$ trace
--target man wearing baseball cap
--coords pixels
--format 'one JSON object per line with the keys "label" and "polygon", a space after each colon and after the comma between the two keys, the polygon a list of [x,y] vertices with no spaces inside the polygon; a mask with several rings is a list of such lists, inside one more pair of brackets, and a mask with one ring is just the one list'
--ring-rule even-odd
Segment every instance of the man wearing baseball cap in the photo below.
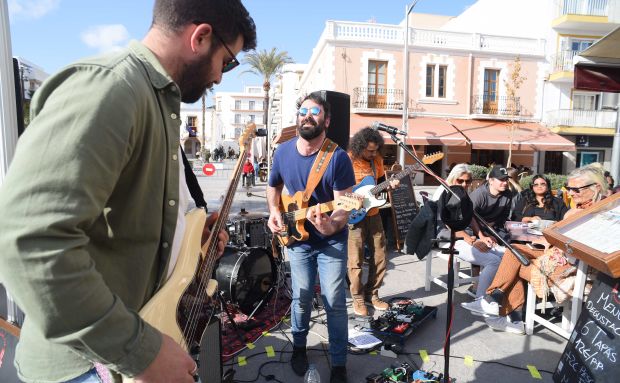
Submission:
{"label": "man wearing baseball cap", "polygon": [[[479,226],[475,217],[470,224],[475,236],[465,236],[464,240],[457,241],[455,246],[459,253],[457,257],[472,264],[481,265],[481,270],[476,291],[476,299],[472,302],[462,303],[461,306],[477,314],[498,315],[497,303],[484,300],[486,290],[492,281],[501,261],[505,248],[497,244],[497,240]],[[475,212],[497,231],[504,232],[503,226],[510,215],[512,194],[508,188],[508,182],[509,176],[506,167],[495,165],[489,173],[487,182],[482,185],[472,192],[470,196]]]}

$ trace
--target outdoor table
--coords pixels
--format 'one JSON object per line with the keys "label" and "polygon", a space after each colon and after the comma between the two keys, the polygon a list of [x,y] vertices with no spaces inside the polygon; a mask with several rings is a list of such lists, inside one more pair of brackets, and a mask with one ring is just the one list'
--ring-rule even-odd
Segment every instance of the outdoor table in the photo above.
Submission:
{"label": "outdoor table", "polygon": [[528,233],[528,224],[523,222],[515,221],[508,221],[504,224],[506,229],[510,234],[511,242],[525,243],[529,243],[537,241],[543,238],[543,236],[534,234]]}

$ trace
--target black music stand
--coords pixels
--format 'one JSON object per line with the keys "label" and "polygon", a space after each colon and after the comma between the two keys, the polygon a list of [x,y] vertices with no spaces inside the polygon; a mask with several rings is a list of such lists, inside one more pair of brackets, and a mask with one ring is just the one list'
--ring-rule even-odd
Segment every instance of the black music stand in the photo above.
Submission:
{"label": "black music stand", "polygon": [[[453,310],[452,303],[452,299],[454,284],[454,272],[453,268],[454,244],[456,241],[454,230],[450,227],[451,235],[448,265],[448,284],[447,282],[448,291],[446,327],[446,341],[444,349],[444,383],[450,383],[449,372],[450,345],[451,335],[451,325]],[[441,186],[453,197],[460,201],[459,197],[442,178],[438,176],[406,146],[406,144],[393,133],[390,134],[391,139],[396,143],[428,174],[432,176],[439,181]],[[525,266],[529,265],[530,261],[514,248],[502,237],[473,209],[473,215],[480,226],[485,228],[490,233],[505,247],[512,252],[517,259]]]}

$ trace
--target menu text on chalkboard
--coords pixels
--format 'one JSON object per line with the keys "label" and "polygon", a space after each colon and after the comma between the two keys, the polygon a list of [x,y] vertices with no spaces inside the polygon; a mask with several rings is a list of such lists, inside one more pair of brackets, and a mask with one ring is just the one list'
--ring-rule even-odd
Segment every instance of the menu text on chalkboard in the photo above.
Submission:
{"label": "menu text on chalkboard", "polygon": [[569,383],[574,382],[618,382],[618,376],[620,372],[620,314],[620,296],[618,292],[620,285],[620,279],[614,279],[600,272],[591,292],[559,362],[553,377],[555,382]]}
{"label": "menu text on chalkboard", "polygon": [[[411,177],[408,176],[401,179],[399,187],[388,191],[393,217],[395,241],[398,249],[401,249],[411,222],[418,212],[418,209],[413,188]],[[388,177],[392,174],[397,172],[387,172]]]}

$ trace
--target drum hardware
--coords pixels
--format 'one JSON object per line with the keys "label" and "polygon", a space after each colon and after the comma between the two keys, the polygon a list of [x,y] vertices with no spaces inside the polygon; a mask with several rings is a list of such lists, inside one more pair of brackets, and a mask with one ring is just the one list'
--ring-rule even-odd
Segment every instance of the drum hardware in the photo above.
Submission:
{"label": "drum hardware", "polygon": [[234,320],[234,318],[230,312],[227,305],[223,295],[225,294],[222,290],[218,291],[216,295],[221,307],[223,307],[228,319],[232,326],[238,338],[242,343],[246,343],[246,340],[244,336],[240,334],[240,329],[237,324]]}
{"label": "drum hardware", "polygon": [[268,216],[261,213],[249,213],[242,208],[239,214],[230,218],[226,225],[226,230],[229,235],[229,240],[228,245],[235,247],[262,247],[266,248],[270,247],[271,241],[273,236],[268,226]]}

